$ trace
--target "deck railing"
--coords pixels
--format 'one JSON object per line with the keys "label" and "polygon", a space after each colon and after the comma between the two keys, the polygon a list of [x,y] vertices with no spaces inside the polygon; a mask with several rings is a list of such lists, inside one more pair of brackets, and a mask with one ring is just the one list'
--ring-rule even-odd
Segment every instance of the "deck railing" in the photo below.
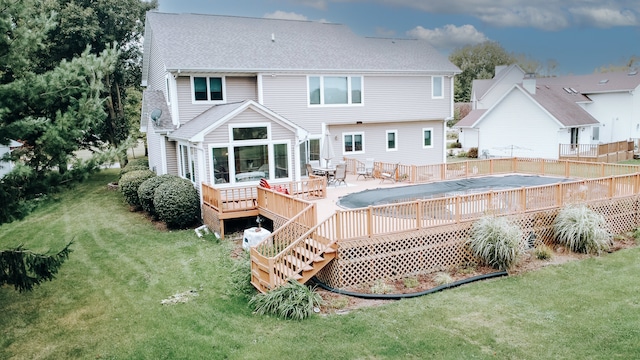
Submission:
{"label": "deck railing", "polygon": [[633,156],[635,145],[634,141],[621,141],[617,142],[600,144],[559,144],[559,158],[566,160],[601,162],[615,162],[633,158]]}

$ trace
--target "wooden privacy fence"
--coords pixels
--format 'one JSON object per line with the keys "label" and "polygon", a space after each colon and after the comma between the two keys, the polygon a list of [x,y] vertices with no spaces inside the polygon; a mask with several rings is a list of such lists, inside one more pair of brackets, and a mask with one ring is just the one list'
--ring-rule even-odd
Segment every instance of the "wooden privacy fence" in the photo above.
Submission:
{"label": "wooden privacy fence", "polygon": [[599,144],[559,144],[559,158],[563,160],[583,161],[592,162],[604,162],[611,163],[631,159],[633,158],[635,145],[634,141],[619,141],[619,142]]}

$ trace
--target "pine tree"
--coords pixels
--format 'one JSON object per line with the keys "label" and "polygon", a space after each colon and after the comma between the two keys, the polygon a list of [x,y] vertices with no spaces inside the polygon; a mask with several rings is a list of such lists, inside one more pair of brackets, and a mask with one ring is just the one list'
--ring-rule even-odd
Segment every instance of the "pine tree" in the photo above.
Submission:
{"label": "pine tree", "polygon": [[36,286],[45,281],[49,281],[53,280],[61,266],[68,258],[71,251],[70,247],[73,242],[69,242],[63,249],[56,253],[36,253],[23,248],[23,245],[10,249],[0,251],[0,286],[5,284],[12,285],[20,292],[26,291],[30,291]]}

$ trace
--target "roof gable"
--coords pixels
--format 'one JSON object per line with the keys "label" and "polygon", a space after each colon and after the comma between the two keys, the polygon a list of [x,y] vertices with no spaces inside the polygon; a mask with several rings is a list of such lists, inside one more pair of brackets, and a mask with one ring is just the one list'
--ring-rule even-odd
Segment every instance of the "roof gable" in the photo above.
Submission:
{"label": "roof gable", "polygon": [[[411,40],[366,38],[356,35],[344,25],[317,22],[193,14],[173,14],[148,12],[146,25],[152,30],[145,33],[152,34],[167,71],[244,71],[248,72],[267,71],[354,71],[429,72],[441,74],[455,74],[461,71],[424,40]],[[148,58],[149,49],[145,46],[145,54]]]}
{"label": "roof gable", "polygon": [[515,83],[489,110],[475,110],[471,112],[464,118],[459,121],[455,126],[459,128],[467,128],[476,127],[487,117],[499,107],[504,105],[507,97],[514,91],[518,91],[525,95],[530,101],[544,111],[549,117],[552,120],[562,127],[571,127],[593,125],[600,123],[577,103],[583,101],[588,101],[588,97],[580,94],[570,94],[561,88],[548,86],[537,86],[535,94],[531,94],[520,85]]}
{"label": "roof gable", "polygon": [[179,140],[191,142],[202,142],[207,134],[213,131],[246,110],[251,109],[259,113],[272,121],[274,121],[290,129],[298,135],[298,137],[303,138],[307,136],[307,131],[297,125],[275,113],[264,106],[252,100],[246,100],[242,102],[232,103],[212,106],[212,107],[180,127],[169,135],[170,140]]}

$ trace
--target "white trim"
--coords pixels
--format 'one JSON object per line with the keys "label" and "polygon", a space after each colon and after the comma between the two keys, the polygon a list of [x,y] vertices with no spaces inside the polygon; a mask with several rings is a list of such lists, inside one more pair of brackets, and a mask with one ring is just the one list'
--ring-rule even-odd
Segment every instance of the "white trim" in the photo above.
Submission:
{"label": "white trim", "polygon": [[264,97],[263,78],[264,74],[258,74],[257,77],[257,85],[258,99],[258,103],[263,105],[264,103]]}
{"label": "white trim", "polygon": [[[394,129],[390,130],[386,130],[385,133],[385,147],[386,151],[398,151],[398,131],[397,129]],[[389,133],[393,133],[395,134],[394,139],[394,148],[389,148],[388,145],[388,135]]]}
{"label": "white trim", "polygon": [[[422,128],[421,137],[422,148],[425,149],[430,148],[434,148],[434,130],[431,126],[431,128]],[[430,145],[426,145],[424,144],[425,136],[424,136],[426,131],[429,131],[430,133],[431,144]]]}
{"label": "white trim", "polygon": [[[206,75],[190,75],[190,92],[191,100],[192,104],[227,104],[226,76],[222,76]],[[195,100],[194,81],[194,77],[202,77],[208,80],[206,82],[207,90],[207,100]],[[210,84],[209,79],[212,78],[221,78],[222,94],[223,100],[209,100],[210,93],[209,86]]]}

